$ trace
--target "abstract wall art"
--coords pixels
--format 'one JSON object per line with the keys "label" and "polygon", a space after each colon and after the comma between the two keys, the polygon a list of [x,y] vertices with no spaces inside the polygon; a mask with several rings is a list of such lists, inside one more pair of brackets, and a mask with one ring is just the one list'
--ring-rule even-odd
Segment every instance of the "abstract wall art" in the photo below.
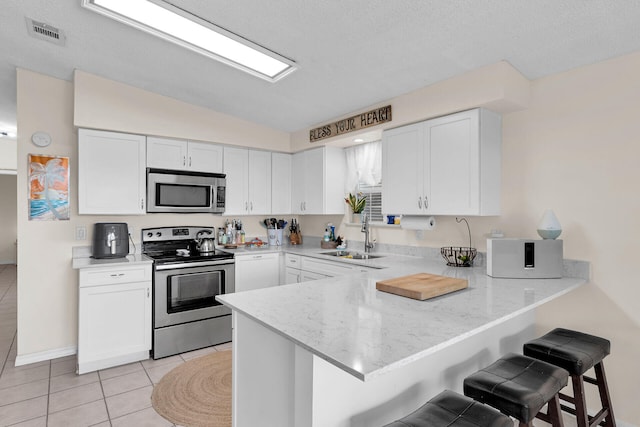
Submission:
{"label": "abstract wall art", "polygon": [[69,220],[69,158],[56,156],[29,154],[29,220],[48,221],[65,220]]}

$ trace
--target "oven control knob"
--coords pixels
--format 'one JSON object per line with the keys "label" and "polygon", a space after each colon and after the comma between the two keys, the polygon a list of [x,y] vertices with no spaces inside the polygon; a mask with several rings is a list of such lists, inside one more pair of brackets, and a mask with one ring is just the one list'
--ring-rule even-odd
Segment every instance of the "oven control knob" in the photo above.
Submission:
{"label": "oven control knob", "polygon": [[148,232],[147,235],[147,237],[152,237],[153,235],[153,233],[152,232]]}
{"label": "oven control knob", "polygon": [[157,232],[156,235],[157,237],[161,237],[162,233],[161,232]]}

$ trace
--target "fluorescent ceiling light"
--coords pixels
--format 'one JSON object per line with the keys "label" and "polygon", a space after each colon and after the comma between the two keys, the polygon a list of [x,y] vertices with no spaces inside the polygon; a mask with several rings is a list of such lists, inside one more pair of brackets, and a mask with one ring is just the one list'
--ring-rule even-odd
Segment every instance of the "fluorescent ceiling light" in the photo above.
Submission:
{"label": "fluorescent ceiling light", "polygon": [[157,0],[82,0],[82,5],[89,9],[197,52],[269,81],[274,82],[297,69],[294,62],[198,17],[167,3]]}

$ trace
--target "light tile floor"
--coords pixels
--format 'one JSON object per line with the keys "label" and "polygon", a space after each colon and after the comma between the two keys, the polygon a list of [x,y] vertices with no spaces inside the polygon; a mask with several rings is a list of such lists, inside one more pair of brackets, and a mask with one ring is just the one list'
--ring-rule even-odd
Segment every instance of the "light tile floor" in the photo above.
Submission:
{"label": "light tile floor", "polygon": [[108,427],[175,426],[154,411],[150,399],[153,387],[167,372],[188,360],[214,351],[231,349],[230,343],[156,360],[151,359],[82,375],[75,375],[76,357],[72,356],[16,367],[16,267],[12,265],[0,265],[0,426],[31,427],[81,427],[85,426]]}

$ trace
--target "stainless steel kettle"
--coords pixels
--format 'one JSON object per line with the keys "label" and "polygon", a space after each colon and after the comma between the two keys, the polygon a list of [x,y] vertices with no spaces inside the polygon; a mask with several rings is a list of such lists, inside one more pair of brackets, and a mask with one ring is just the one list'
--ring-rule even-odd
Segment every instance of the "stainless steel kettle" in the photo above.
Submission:
{"label": "stainless steel kettle", "polygon": [[205,238],[199,237],[203,234],[211,234],[211,231],[207,230],[200,230],[196,235],[196,249],[201,253],[210,253],[215,251],[215,239],[212,237]]}

